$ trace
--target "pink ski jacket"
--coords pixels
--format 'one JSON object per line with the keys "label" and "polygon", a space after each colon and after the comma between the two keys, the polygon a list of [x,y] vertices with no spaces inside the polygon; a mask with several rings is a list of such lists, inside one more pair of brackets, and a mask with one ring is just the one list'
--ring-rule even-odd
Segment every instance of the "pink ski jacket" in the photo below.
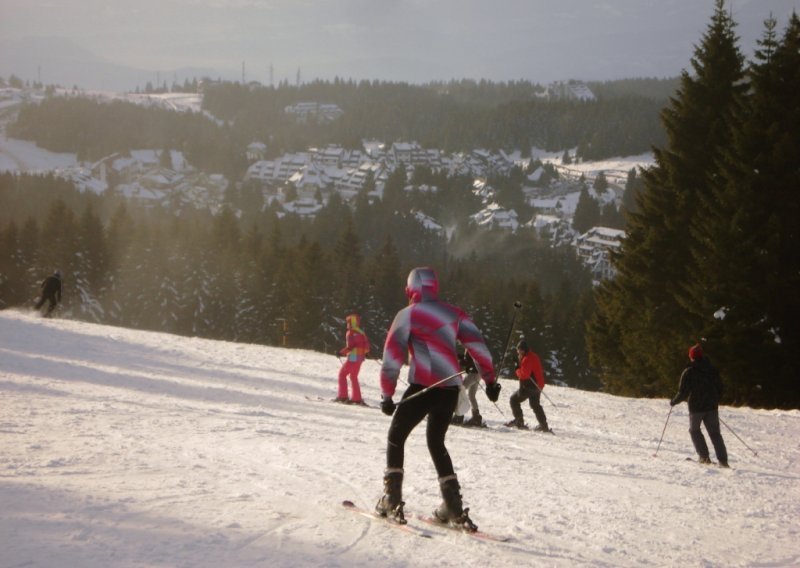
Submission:
{"label": "pink ski jacket", "polygon": [[340,350],[340,354],[347,357],[347,361],[358,362],[363,362],[367,354],[370,350],[369,341],[366,335],[360,327],[360,316],[356,314],[349,314],[346,319],[347,326],[346,339],[346,347]]}
{"label": "pink ski jacket", "polygon": [[[429,386],[460,371],[456,345],[457,341],[461,342],[475,362],[479,372],[486,384],[492,384],[496,381],[490,353],[479,330],[462,309],[438,300],[438,280],[432,268],[414,268],[409,275],[406,292],[411,304],[398,312],[389,330],[384,347],[383,361],[380,378],[382,396],[392,397],[395,392],[400,369],[410,356],[408,380],[410,384]],[[462,380],[460,375],[442,383],[441,387],[458,386]]]}

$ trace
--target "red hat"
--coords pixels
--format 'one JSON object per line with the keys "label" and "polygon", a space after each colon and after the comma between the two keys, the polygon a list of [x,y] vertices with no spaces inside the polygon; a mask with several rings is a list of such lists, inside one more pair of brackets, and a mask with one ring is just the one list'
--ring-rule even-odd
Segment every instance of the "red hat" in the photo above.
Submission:
{"label": "red hat", "polygon": [[689,348],[689,352],[688,353],[689,359],[693,361],[701,359],[703,356],[703,351],[702,346],[698,343]]}

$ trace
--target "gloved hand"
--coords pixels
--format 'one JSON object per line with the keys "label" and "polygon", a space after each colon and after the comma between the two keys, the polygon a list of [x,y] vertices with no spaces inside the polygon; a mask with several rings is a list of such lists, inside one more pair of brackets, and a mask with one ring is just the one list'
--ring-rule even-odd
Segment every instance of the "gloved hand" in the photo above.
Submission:
{"label": "gloved hand", "polygon": [[501,389],[501,385],[497,379],[494,383],[488,384],[486,386],[486,394],[490,401],[495,402],[498,400]]}
{"label": "gloved hand", "polygon": [[388,416],[392,416],[396,408],[396,406],[391,397],[383,396],[381,402],[380,406],[382,412]]}
{"label": "gloved hand", "polygon": [[673,398],[670,402],[670,406],[673,407],[677,404],[679,403],[674,399]]}

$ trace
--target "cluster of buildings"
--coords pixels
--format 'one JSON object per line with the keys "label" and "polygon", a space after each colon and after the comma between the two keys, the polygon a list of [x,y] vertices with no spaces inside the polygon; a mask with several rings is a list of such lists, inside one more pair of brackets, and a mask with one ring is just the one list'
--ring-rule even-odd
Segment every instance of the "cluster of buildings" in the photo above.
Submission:
{"label": "cluster of buildings", "polygon": [[[381,199],[387,177],[401,165],[410,172],[419,167],[454,175],[465,175],[474,180],[471,190],[486,205],[472,217],[472,222],[481,227],[515,231],[521,227],[532,227],[556,244],[571,244],[599,281],[613,276],[609,253],[617,249],[624,234],[620,231],[596,227],[584,235],[577,235],[570,222],[578,194],[573,184],[563,180],[544,190],[536,184],[541,171],[532,173],[523,191],[528,202],[538,213],[529,221],[519,219],[516,210],[504,208],[496,202],[494,189],[485,181],[493,176],[507,174],[516,166],[527,166],[527,161],[501,151],[493,152],[483,149],[449,154],[437,149],[425,149],[415,142],[396,142],[388,144],[366,140],[360,149],[349,149],[335,144],[267,159],[267,145],[257,141],[247,147],[248,168],[242,181],[232,182],[223,176],[203,173],[188,164],[178,151],[137,150],[124,155],[114,154],[96,162],[60,169],[57,174],[70,180],[80,189],[100,193],[111,187],[121,195],[147,205],[174,207],[191,206],[219,210],[229,183],[244,183],[260,188],[267,202],[278,201],[285,212],[311,218],[324,207],[331,194],[336,191],[345,202],[351,201],[367,187],[372,199]],[[337,105],[313,102],[302,102],[285,107],[285,113],[294,115],[298,122],[329,122],[341,117],[342,111]],[[551,84],[547,96],[586,99],[594,96],[581,83]],[[196,98],[181,96],[158,102],[176,110],[197,106]],[[437,221],[421,212],[414,212],[420,223],[431,231],[444,231]],[[436,187],[412,187],[409,183],[407,191],[437,191]]]}
{"label": "cluster of buildings", "polygon": [[208,174],[191,167],[179,151],[134,150],[125,155],[113,154],[94,163],[57,170],[58,175],[73,182],[82,191],[103,192],[111,188],[120,195],[148,206],[162,206],[176,208],[191,206],[217,211],[222,203],[229,182],[222,174]]}
{"label": "cluster of buildings", "polygon": [[[446,154],[437,149],[424,149],[418,143],[396,142],[387,146],[374,142],[366,142],[362,149],[346,149],[337,145],[311,149],[305,152],[286,154],[272,160],[256,159],[246,171],[244,182],[262,185],[267,197],[280,195],[289,184],[301,199],[310,199],[320,195],[324,197],[334,191],[338,192],[345,201],[351,200],[369,184],[374,184],[372,191],[380,198],[387,178],[394,170],[402,165],[409,171],[417,167],[424,167],[436,171],[445,171],[449,174],[466,174],[477,177],[508,173],[518,162],[506,154],[477,150],[468,153]],[[248,156],[256,158],[263,144],[257,142],[248,147]]]}
{"label": "cluster of buildings", "polygon": [[[304,217],[314,217],[324,206],[334,191],[346,202],[353,200],[369,183],[372,199],[381,199],[388,175],[402,164],[410,171],[418,165],[434,169],[445,168],[448,173],[467,173],[474,180],[470,190],[484,202],[484,207],[470,218],[479,227],[515,231],[522,227],[531,227],[556,245],[572,245],[597,282],[614,277],[610,254],[620,247],[625,232],[597,226],[581,236],[571,227],[571,220],[580,191],[572,184],[561,182],[545,189],[533,187],[539,172],[533,172],[529,177],[532,185],[522,188],[528,202],[537,212],[531,220],[520,219],[517,212],[497,204],[494,189],[486,180],[490,173],[507,172],[518,163],[511,156],[478,150],[465,154],[447,155],[437,150],[424,150],[414,143],[395,143],[386,147],[377,143],[366,143],[361,150],[349,150],[336,145],[283,156],[272,160],[261,159],[267,148],[261,143],[255,143],[247,150],[252,162],[243,181],[261,188],[266,202],[278,201],[285,212]],[[118,194],[147,205],[180,208],[184,206],[203,207],[215,212],[221,207],[229,181],[223,176],[203,173],[189,165],[179,151],[137,150],[125,155],[114,154],[95,163],[59,170],[58,175],[70,180],[82,190],[100,193],[112,186]],[[434,218],[418,210],[415,214],[422,226],[437,233],[445,230]],[[437,192],[436,186],[409,186],[405,190]],[[606,193],[604,197],[613,199],[613,193]]]}
{"label": "cluster of buildings", "polygon": [[285,106],[284,112],[295,117],[296,121],[301,124],[314,123],[322,124],[334,121],[341,116],[344,112],[338,105],[331,103],[307,102],[300,102],[293,105]]}
{"label": "cluster of buildings", "polygon": [[[571,245],[598,282],[614,277],[611,253],[619,248],[625,232],[596,226],[584,234],[577,233],[570,224],[579,193],[573,184],[562,182],[547,188],[548,196],[542,197],[542,188],[533,188],[538,172],[530,174],[531,186],[523,188],[527,201],[537,212],[531,220],[521,220],[516,211],[503,207],[495,201],[495,189],[486,181],[488,173],[508,171],[517,163],[511,156],[479,150],[467,154],[446,155],[437,150],[424,150],[414,143],[395,143],[386,147],[377,143],[365,144],[363,149],[353,150],[332,146],[282,156],[273,160],[260,159],[267,148],[262,143],[255,143],[247,150],[252,162],[243,181],[260,186],[267,202],[278,201],[285,212],[304,217],[314,217],[324,207],[333,192],[337,192],[344,202],[352,201],[370,182],[372,199],[381,199],[387,176],[402,164],[410,171],[419,165],[434,169],[446,168],[449,173],[467,173],[474,179],[471,190],[486,205],[470,218],[479,227],[515,231],[522,227],[531,227],[555,245]],[[224,176],[207,174],[192,168],[178,151],[138,150],[125,155],[112,155],[95,163],[61,170],[58,174],[72,181],[81,189],[99,193],[111,187],[121,195],[144,204],[178,208],[184,206],[203,207],[216,212],[221,206],[229,182]],[[423,227],[436,232],[445,231],[435,219],[417,210],[415,215]],[[409,183],[407,191],[439,191],[435,186],[412,187]],[[613,199],[614,193],[605,193],[605,199]]]}

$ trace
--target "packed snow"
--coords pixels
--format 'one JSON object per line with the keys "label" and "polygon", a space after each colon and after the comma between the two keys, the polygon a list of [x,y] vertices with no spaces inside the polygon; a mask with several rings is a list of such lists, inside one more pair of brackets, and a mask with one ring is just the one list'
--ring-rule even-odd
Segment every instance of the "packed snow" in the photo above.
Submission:
{"label": "packed snow", "polygon": [[78,162],[75,153],[54,153],[39,147],[34,142],[10,138],[6,136],[5,129],[0,126],[0,172],[9,171],[42,174],[63,168],[77,167]]}
{"label": "packed snow", "polygon": [[[0,566],[43,566],[120,567],[131,566],[331,566],[679,566],[788,566],[800,564],[800,412],[723,407],[720,416],[753,451],[724,429],[732,470],[685,461],[691,455],[686,404],[674,408],[659,449],[658,444],[669,410],[668,400],[638,400],[548,385],[545,408],[556,436],[504,428],[515,383],[505,380],[497,408],[481,395],[481,408],[490,428],[481,430],[451,427],[447,440],[471,515],[482,530],[511,538],[507,543],[483,542],[457,532],[410,521],[434,533],[430,540],[346,511],[340,504],[346,498],[371,509],[381,492],[388,418],[378,410],[378,361],[368,360],[361,370],[361,385],[370,408],[333,403],[339,362],[335,356],[310,351],[214,341],[39,317],[27,311],[0,311]],[[423,424],[413,432],[406,447],[405,511],[425,515],[440,503],[436,475],[426,449]]]}

